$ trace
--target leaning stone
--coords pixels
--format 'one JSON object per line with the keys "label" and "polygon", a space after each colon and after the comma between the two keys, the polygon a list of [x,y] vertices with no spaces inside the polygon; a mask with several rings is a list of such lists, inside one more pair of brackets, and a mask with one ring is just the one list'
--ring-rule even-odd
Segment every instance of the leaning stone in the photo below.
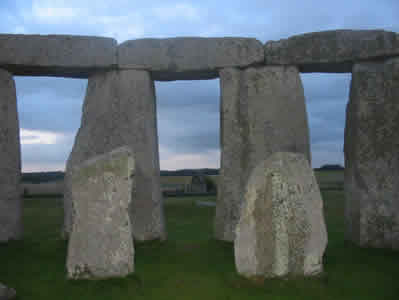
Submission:
{"label": "leaning stone", "polygon": [[382,62],[356,64],[353,69],[349,102],[347,108],[345,135],[345,183],[347,238],[351,240],[360,246],[369,247],[399,249],[399,117],[399,57]]}
{"label": "leaning stone", "polygon": [[16,291],[13,289],[6,286],[1,283],[0,284],[0,300],[8,300],[15,299],[16,297]]}
{"label": "leaning stone", "polygon": [[323,213],[323,204],[320,192],[313,172],[307,159],[301,154],[282,152],[276,152],[254,169],[248,182],[239,222],[237,226],[234,246],[235,254],[235,262],[238,273],[247,277],[278,277],[294,275],[312,276],[321,273],[323,269],[322,260],[327,243],[327,235]]}
{"label": "leaning stone", "polygon": [[262,45],[258,40],[251,38],[207,38],[191,37],[189,38],[147,39],[140,39],[127,41],[118,46],[118,64],[120,69],[143,69],[151,71],[155,80],[174,80],[181,79],[188,80],[218,78],[218,69],[229,67],[245,67],[256,64],[262,63],[264,59],[264,53]]}
{"label": "leaning stone", "polygon": [[130,210],[134,238],[141,241],[166,238],[163,210],[163,203],[160,185],[160,173],[159,162],[154,83],[151,78],[149,72],[132,70],[99,73],[89,78],[83,110],[81,126],[76,137],[72,151],[67,162],[65,181],[64,208],[64,235],[67,236],[73,222],[73,214],[71,208],[71,187],[69,178],[72,168],[78,166],[84,161],[98,155],[106,153],[118,147],[129,146],[133,151],[136,162],[136,170],[137,194]]}
{"label": "leaning stone", "polygon": [[246,183],[253,168],[266,159],[274,152],[282,151],[303,153],[310,162],[309,132],[303,87],[298,71],[295,67],[268,66],[259,68],[249,68],[244,70],[232,69],[223,69],[220,73],[221,99],[221,172],[216,209],[215,226],[215,237],[220,240],[234,241],[235,227],[239,218],[239,209],[243,201]]}
{"label": "leaning stone", "polygon": [[353,63],[360,61],[393,56],[399,56],[399,35],[395,33],[382,30],[333,30],[331,31],[326,31],[310,33],[295,36],[277,41],[270,41],[265,44],[265,60],[266,64],[275,65],[298,65],[301,72],[327,72],[331,73],[344,72],[351,72]]}
{"label": "leaning stone", "polygon": [[24,35],[0,34],[0,66],[8,70],[15,75],[27,75],[56,76],[82,78],[86,78],[90,75],[100,70],[107,69],[116,66],[116,57],[117,41],[111,38],[83,36],[63,35]]}
{"label": "leaning stone", "polygon": [[21,216],[22,208],[22,202],[20,198],[20,178],[21,160],[19,130],[19,124],[17,112],[17,104],[15,84],[11,74],[4,70],[0,70],[0,192],[0,242],[6,242],[13,239],[19,239],[22,234],[22,220]]}
{"label": "leaning stone", "polygon": [[121,147],[111,152],[93,158],[83,163],[78,167],[74,168],[71,173],[72,196],[74,215],[74,222],[68,246],[67,269],[69,279],[90,279],[125,276],[134,271],[134,250],[129,213],[129,207],[132,202],[132,191],[134,194],[135,176],[135,162],[131,150],[127,147]]}

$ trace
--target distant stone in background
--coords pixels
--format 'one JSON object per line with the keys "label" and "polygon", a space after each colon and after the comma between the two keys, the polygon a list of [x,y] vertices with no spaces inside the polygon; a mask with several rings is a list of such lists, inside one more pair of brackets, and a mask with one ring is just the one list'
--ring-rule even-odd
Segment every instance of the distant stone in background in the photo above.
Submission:
{"label": "distant stone in background", "polygon": [[368,63],[367,62],[356,64],[353,68],[349,103],[346,110],[345,147],[345,183],[347,238],[359,245],[365,247],[369,247],[399,249],[399,57],[382,62]]}
{"label": "distant stone in background", "polygon": [[307,159],[304,155],[295,153],[277,152],[261,163],[254,169],[249,179],[239,222],[237,226],[234,246],[235,252],[235,262],[238,273],[244,276],[278,277],[290,275],[299,275],[310,276],[318,274],[323,270],[322,258],[327,244],[327,234],[324,219],[322,198],[313,172]]}
{"label": "distant stone in background", "polygon": [[134,239],[142,241],[167,238],[164,221],[163,203],[160,185],[160,175],[157,128],[156,119],[156,105],[154,84],[149,72],[137,70],[127,70],[125,71],[112,71],[99,73],[89,78],[87,90],[83,107],[82,121],[66,166],[64,196],[64,235],[67,236],[73,222],[73,214],[71,210],[71,201],[70,170],[86,160],[122,146],[129,146],[134,154],[136,165],[137,194],[130,210]]}
{"label": "distant stone in background", "polygon": [[21,154],[20,150],[19,129],[19,124],[17,112],[17,104],[15,84],[11,74],[4,70],[0,70],[0,192],[0,242],[6,242],[13,239],[19,239],[22,234],[22,220],[21,216],[22,210],[22,205],[20,193]]}
{"label": "distant stone in background", "polygon": [[13,289],[6,286],[1,283],[0,284],[0,300],[8,300],[15,299],[16,297],[16,291]]}
{"label": "distant stone in background", "polygon": [[303,153],[310,162],[310,153],[309,132],[303,87],[297,68],[281,66],[269,66],[242,70],[230,68],[220,71],[221,99],[221,165],[215,221],[215,237],[220,240],[234,241],[235,227],[238,221],[240,208],[243,201],[246,184],[253,168],[269,157],[272,153],[282,151]]}
{"label": "distant stone in background", "polygon": [[132,151],[126,147],[121,147],[111,152],[93,158],[84,162],[78,167],[74,168],[71,173],[72,194],[74,215],[74,221],[68,247],[67,268],[69,279],[90,279],[125,276],[134,271],[134,250],[129,213],[129,207],[132,201],[132,190],[134,196],[135,178],[135,163]]}

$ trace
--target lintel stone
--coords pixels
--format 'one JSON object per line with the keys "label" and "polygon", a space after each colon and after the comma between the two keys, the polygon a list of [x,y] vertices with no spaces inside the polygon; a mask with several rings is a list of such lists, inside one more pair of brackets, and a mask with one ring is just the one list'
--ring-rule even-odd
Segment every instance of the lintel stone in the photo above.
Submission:
{"label": "lintel stone", "polygon": [[329,31],[316,32],[293,36],[287,39],[283,39],[278,41],[270,41],[265,44],[265,65],[297,65],[300,71],[305,73],[314,72],[337,73],[350,73],[355,62],[395,56],[399,56],[399,35],[393,32],[381,30],[333,30]]}
{"label": "lintel stone", "polygon": [[252,38],[233,38],[227,37],[223,38],[177,37],[179,38],[155,39],[140,39],[127,41],[118,46],[118,65],[120,69],[144,69],[152,72],[153,79],[166,81],[184,79],[184,80],[207,79],[218,78],[218,69],[229,67],[246,67],[251,65],[263,63],[264,59],[264,55],[261,42]]}
{"label": "lintel stone", "polygon": [[117,41],[111,38],[83,36],[61,35],[26,35],[0,34],[0,66],[15,75],[42,76],[53,76],[79,78],[86,78],[98,70],[109,69],[116,66],[116,57]]}

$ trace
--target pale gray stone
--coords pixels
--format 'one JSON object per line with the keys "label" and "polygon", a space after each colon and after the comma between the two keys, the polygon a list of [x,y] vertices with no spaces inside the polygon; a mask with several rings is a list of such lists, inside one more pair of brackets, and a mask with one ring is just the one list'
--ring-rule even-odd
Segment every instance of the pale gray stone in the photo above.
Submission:
{"label": "pale gray stone", "polygon": [[15,75],[25,75],[56,76],[82,78],[86,78],[98,70],[116,67],[116,58],[117,44],[116,40],[110,38],[87,36],[59,35],[42,35],[0,34],[0,66],[8,70]]}
{"label": "pale gray stone", "polygon": [[256,64],[262,63],[264,59],[264,53],[262,44],[258,40],[251,38],[211,38],[186,37],[182,38],[154,39],[140,39],[127,41],[118,46],[118,64],[120,69],[142,69],[151,70],[154,80],[173,80],[182,79],[186,80],[201,79],[208,79],[218,77],[218,70],[222,68],[231,67],[244,67]]}
{"label": "pale gray stone", "polygon": [[16,291],[13,289],[6,286],[1,283],[0,284],[0,300],[8,300],[15,299],[16,297]]}
{"label": "pale gray stone", "polygon": [[70,230],[73,218],[70,197],[71,188],[69,178],[71,168],[94,156],[108,152],[117,147],[128,145],[133,150],[136,163],[137,194],[130,208],[134,239],[141,240],[164,239],[166,235],[164,223],[162,196],[160,186],[160,177],[156,115],[154,84],[148,72],[135,70],[127,70],[123,71],[111,71],[97,74],[89,78],[83,110],[81,126],[76,137],[72,151],[68,159],[66,169],[64,202],[65,216],[64,232],[66,236]]}
{"label": "pale gray stone", "polygon": [[353,69],[349,103],[347,107],[347,115],[345,133],[345,190],[346,204],[347,238],[359,245],[365,247],[370,247],[399,249],[399,110],[399,58],[381,62],[356,64]]}
{"label": "pale gray stone", "polygon": [[309,133],[305,103],[304,92],[298,70],[294,67],[268,66],[269,67],[249,68],[244,70],[232,69],[223,69],[220,73],[221,97],[221,170],[216,209],[215,226],[215,238],[227,241],[234,241],[234,230],[239,218],[239,208],[243,201],[245,186],[252,169],[275,152],[282,151],[303,153],[310,160]]}
{"label": "pale gray stone", "polygon": [[74,214],[74,221],[68,246],[67,269],[69,279],[90,279],[125,276],[134,271],[134,250],[129,213],[129,208],[135,197],[135,162],[132,151],[127,147],[121,147],[110,152],[90,159],[84,162],[77,167],[72,168],[70,175],[72,190],[72,199]]}
{"label": "pale gray stone", "polygon": [[353,63],[360,61],[374,59],[378,57],[382,57],[399,56],[399,35],[395,33],[382,30],[332,30],[330,31],[316,32],[293,36],[287,39],[283,39],[278,41],[270,41],[265,44],[265,63],[268,65],[298,65],[301,72],[325,72],[330,73],[347,72],[351,72]]}
{"label": "pale gray stone", "polygon": [[0,189],[1,193],[0,198],[0,242],[6,242],[13,239],[19,239],[22,234],[22,221],[21,217],[22,209],[22,202],[20,198],[20,184],[21,158],[19,134],[19,124],[17,112],[17,104],[15,84],[11,74],[4,70],[0,70]]}
{"label": "pale gray stone", "polygon": [[260,163],[253,171],[248,182],[245,195],[245,200],[241,210],[240,219],[236,229],[236,235],[234,244],[235,262],[238,273],[244,276],[280,277],[290,275],[299,275],[310,276],[320,274],[323,269],[322,259],[327,243],[327,235],[323,213],[323,204],[320,192],[312,169],[307,159],[302,154],[283,152],[278,152],[273,154],[266,160]]}

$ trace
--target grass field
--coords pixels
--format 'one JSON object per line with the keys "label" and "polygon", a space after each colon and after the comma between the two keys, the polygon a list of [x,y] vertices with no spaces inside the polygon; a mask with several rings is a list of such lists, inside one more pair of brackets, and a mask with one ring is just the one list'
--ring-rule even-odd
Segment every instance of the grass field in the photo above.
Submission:
{"label": "grass field", "polygon": [[343,198],[343,191],[328,191],[323,193],[329,238],[329,242],[325,257],[325,274],[318,278],[283,280],[276,279],[253,283],[237,275],[234,268],[233,244],[212,240],[212,220],[215,207],[200,207],[195,205],[196,198],[166,198],[166,214],[168,239],[165,243],[155,242],[136,244],[136,273],[124,279],[115,279],[99,281],[66,281],[65,261],[67,244],[58,238],[62,219],[61,199],[48,198],[26,199],[24,213],[25,231],[23,240],[0,245],[0,281],[16,289],[20,299],[39,300],[69,299],[73,300],[130,299],[254,299],[362,299],[399,299],[399,253],[385,250],[362,249],[344,241]]}

